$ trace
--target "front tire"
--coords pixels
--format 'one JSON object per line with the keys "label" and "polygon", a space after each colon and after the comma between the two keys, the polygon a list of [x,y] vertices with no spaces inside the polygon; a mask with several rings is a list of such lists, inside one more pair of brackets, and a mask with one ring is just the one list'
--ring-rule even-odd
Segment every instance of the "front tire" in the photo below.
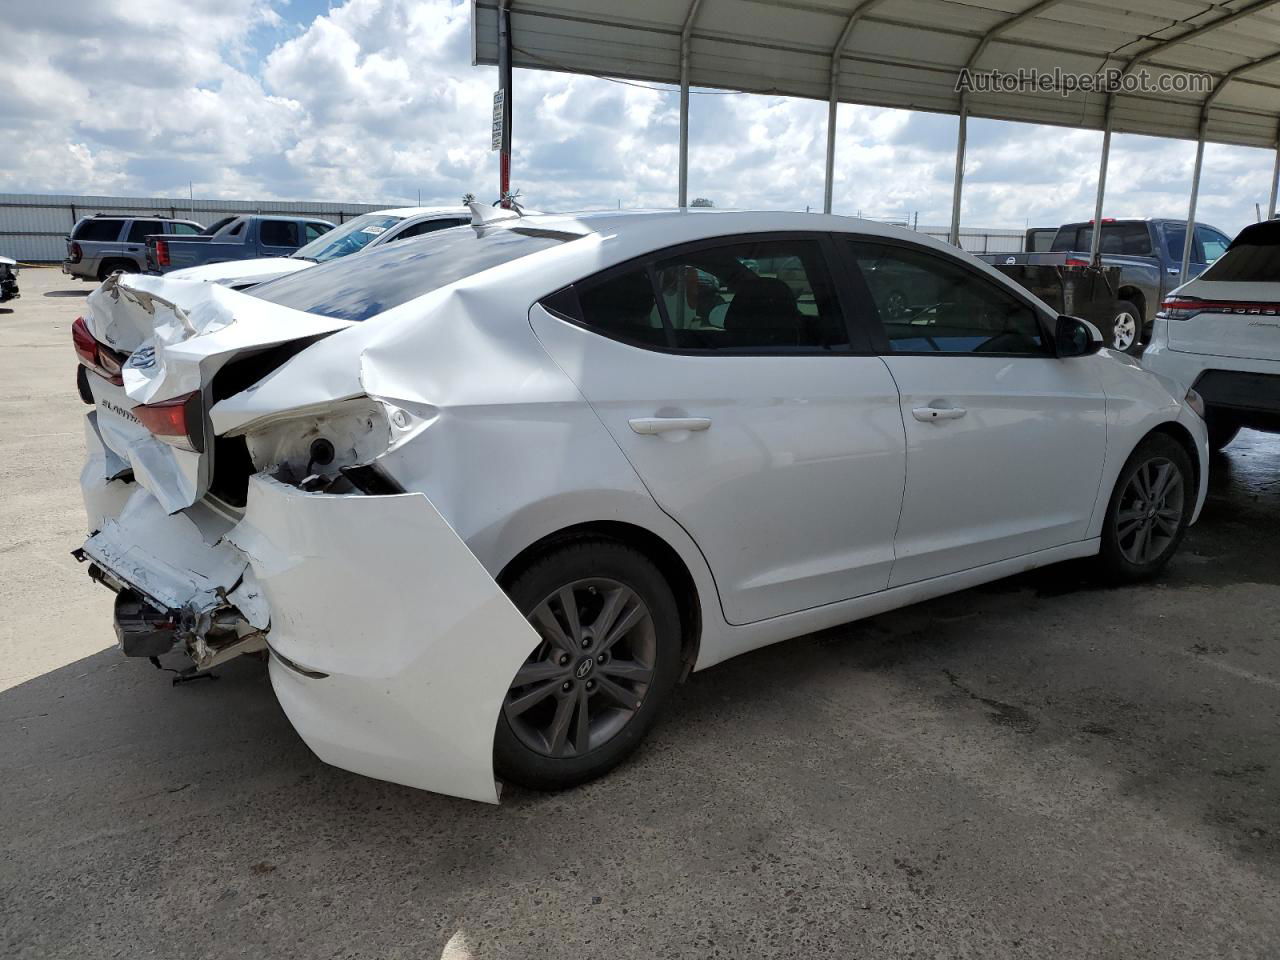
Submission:
{"label": "front tire", "polygon": [[1191,460],[1182,446],[1169,436],[1158,433],[1149,436],[1139,444],[1121,470],[1110,500],[1102,534],[1102,546],[1099,560],[1102,571],[1110,582],[1132,582],[1150,578],[1162,570],[1176,552],[1192,516],[1195,502],[1195,483]]}
{"label": "front tire", "polygon": [[665,578],[643,554],[618,542],[592,539],[567,544],[541,557],[513,579],[506,591],[543,640],[514,677],[496,727],[494,754],[495,769],[500,778],[538,790],[562,789],[599,777],[626,758],[640,743],[678,679],[681,657],[681,626],[675,598]]}

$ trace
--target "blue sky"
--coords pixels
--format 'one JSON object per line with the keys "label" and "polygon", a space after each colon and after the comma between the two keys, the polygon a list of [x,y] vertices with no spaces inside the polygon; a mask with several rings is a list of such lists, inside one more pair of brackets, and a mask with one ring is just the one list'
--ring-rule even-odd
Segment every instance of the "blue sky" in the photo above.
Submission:
{"label": "blue sky", "polygon": [[[377,202],[454,202],[466,191],[486,198],[496,191],[496,159],[488,144],[494,69],[470,66],[468,5],[450,0],[61,0],[7,5],[0,105],[0,191],[184,196],[189,180],[200,197],[331,199]],[[532,205],[549,210],[673,205],[676,197],[677,95],[594,78],[517,71],[513,181]],[[711,197],[719,206],[803,209],[822,206],[826,104],[778,97],[707,94],[692,97],[690,195]],[[966,227],[1018,228],[1090,217],[1101,134],[990,121],[971,122],[963,222]],[[840,107],[835,212],[944,223],[949,219],[955,118],[874,108]],[[1192,143],[1120,135],[1114,139],[1106,213],[1115,216],[1184,216],[1194,154]],[[1255,202],[1265,205],[1273,155],[1266,150],[1208,146],[1200,205],[1201,218],[1231,232],[1253,220]]]}

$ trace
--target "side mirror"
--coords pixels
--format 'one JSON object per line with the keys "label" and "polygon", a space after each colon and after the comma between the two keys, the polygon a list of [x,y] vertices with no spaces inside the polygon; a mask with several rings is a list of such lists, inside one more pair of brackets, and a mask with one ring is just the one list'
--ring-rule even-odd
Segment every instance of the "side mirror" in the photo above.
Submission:
{"label": "side mirror", "polygon": [[1055,329],[1055,344],[1059,358],[1087,356],[1098,352],[1104,345],[1104,340],[1099,330],[1092,324],[1080,318],[1062,315],[1057,318]]}

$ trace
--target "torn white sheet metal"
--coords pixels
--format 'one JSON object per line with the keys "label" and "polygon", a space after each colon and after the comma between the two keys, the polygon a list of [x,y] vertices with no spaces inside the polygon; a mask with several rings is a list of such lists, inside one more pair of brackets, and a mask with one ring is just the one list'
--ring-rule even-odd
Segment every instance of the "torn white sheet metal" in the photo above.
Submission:
{"label": "torn white sheet metal", "polygon": [[134,488],[120,478],[128,474],[131,465],[105,443],[100,433],[98,413],[94,410],[85,417],[86,462],[81,471],[81,487],[87,515],[88,531],[99,531],[107,521],[119,515]]}
{"label": "torn white sheet metal", "polygon": [[504,696],[514,675],[539,641],[539,637],[424,494],[334,496],[309,494],[258,474],[250,480],[245,518],[228,536],[248,557],[271,608],[271,681],[286,714],[306,742],[323,761],[364,775],[470,799],[496,803],[498,792],[492,767],[493,739]]}
{"label": "torn white sheet metal", "polygon": [[[208,388],[218,370],[241,353],[332,333],[353,326],[349,321],[326,318],[281,307],[215,284],[141,275],[111,277],[89,296],[90,313],[86,320],[96,338],[132,355],[122,372],[127,405],[159,402]],[[113,436],[103,435],[108,445],[131,460],[139,481],[153,491],[170,513],[196,502],[208,490],[210,454],[190,451],[135,433],[127,423],[121,423],[121,447]]]}
{"label": "torn white sheet metal", "polygon": [[[100,530],[88,539],[83,548],[86,555],[164,610],[186,610],[197,616],[227,605],[227,592],[237,589],[250,574],[246,558],[222,537],[233,523],[202,504],[177,514],[167,514],[148,490],[135,484],[119,516],[106,521]],[[265,630],[269,625],[269,611],[260,591],[252,586],[239,592],[241,614],[254,627]]]}

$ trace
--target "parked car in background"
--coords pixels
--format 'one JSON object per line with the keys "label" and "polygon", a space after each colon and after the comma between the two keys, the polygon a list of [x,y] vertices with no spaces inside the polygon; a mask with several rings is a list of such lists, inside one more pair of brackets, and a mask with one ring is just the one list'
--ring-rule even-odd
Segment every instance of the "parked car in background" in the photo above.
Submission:
{"label": "parked car in background", "polygon": [[[1180,283],[1186,221],[1162,219],[1103,219],[1100,244],[1101,266],[1120,268],[1115,317],[1106,335],[1110,347],[1135,355],[1150,338],[1152,322],[1163,298]],[[988,263],[1005,266],[1024,265],[1089,268],[1091,264],[1093,221],[1066,224],[1058,228],[1047,252],[1026,252],[1019,254],[985,254],[980,257]],[[1223,254],[1231,240],[1217,228],[1197,223],[1194,231],[1189,274],[1194,277]],[[1043,243],[1037,228],[1037,237],[1027,237],[1030,242]]]}
{"label": "parked car in background", "polygon": [[335,226],[329,221],[306,217],[287,217],[263,215],[243,215],[220,219],[196,236],[177,237],[168,235],[148,236],[145,248],[146,272],[163,274],[176,270],[205,264],[254,259],[285,257],[332,230]]}
{"label": "parked car in background", "polygon": [[205,228],[195,221],[160,217],[109,216],[100,214],[78,220],[67,240],[67,255],[62,264],[62,273],[82,279],[99,282],[118,270],[128,273],[143,272],[146,268],[146,239],[148,235],[161,234],[171,237],[188,237],[200,234]]}
{"label": "parked car in background", "polygon": [[408,207],[373,212],[361,215],[320,236],[288,256],[223,262],[171,271],[169,276],[220,283],[239,290],[322,263],[398,241],[471,222],[471,213],[466,207]]}
{"label": "parked car in background", "polygon": [[1195,390],[1204,400],[1211,447],[1218,450],[1228,445],[1242,427],[1280,433],[1280,219],[1247,226],[1232,242],[1224,255],[1199,276],[1173,291],[1156,316],[1152,340],[1141,358],[1144,366]]}
{"label": "parked car in background", "polygon": [[[1205,500],[1205,428],[1190,399],[1103,344],[1089,323],[1057,314],[988,266],[936,240],[878,223],[815,214],[729,212],[527,216],[475,207],[477,224],[378,248],[242,291],[167,277],[114,277],[93,294],[72,335],[88,382],[87,464],[81,476],[91,535],[78,554],[116,595],[116,628],[126,655],[185,657],[193,670],[266,649],[272,684],[287,716],[320,759],[367,775],[473,799],[497,801],[495,777],[549,790],[599,776],[635,749],[682,675],[763,645],[1058,561],[1095,554],[1112,583],[1152,576],[1168,561]],[[865,275],[894,266],[937,298],[926,311],[892,317]]]}
{"label": "parked car in background", "polygon": [[17,262],[11,258],[0,256],[0,303],[20,297],[17,281]]}

